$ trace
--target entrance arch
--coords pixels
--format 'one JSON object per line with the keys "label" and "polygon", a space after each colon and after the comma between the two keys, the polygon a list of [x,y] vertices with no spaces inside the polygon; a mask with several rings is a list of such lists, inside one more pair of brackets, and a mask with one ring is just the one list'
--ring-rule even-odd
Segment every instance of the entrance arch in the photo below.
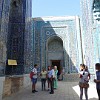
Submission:
{"label": "entrance arch", "polygon": [[64,54],[63,45],[63,41],[60,37],[56,36],[53,36],[49,38],[47,42],[47,61],[48,67],[50,65],[54,65],[52,66],[56,65],[58,69],[59,73],[64,65]]}

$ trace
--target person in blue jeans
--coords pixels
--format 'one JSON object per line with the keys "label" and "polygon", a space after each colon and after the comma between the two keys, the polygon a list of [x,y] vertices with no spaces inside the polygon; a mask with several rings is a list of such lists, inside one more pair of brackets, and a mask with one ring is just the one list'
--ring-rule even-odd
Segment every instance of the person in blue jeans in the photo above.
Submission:
{"label": "person in blue jeans", "polygon": [[38,65],[36,64],[35,64],[33,70],[32,69],[33,75],[33,76],[31,80],[32,80],[32,93],[38,92],[36,89],[37,77],[37,69]]}
{"label": "person in blue jeans", "polygon": [[100,63],[96,63],[95,65],[96,71],[97,69],[96,74],[96,79],[94,79],[95,84],[96,82],[96,87],[98,96],[98,100],[100,100]]}

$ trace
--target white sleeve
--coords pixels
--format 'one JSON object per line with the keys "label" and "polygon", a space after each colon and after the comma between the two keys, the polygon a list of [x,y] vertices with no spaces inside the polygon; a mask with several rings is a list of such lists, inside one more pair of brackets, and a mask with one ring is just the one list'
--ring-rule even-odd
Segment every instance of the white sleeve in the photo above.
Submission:
{"label": "white sleeve", "polygon": [[32,72],[36,73],[35,72],[35,68],[33,68]]}
{"label": "white sleeve", "polygon": [[52,72],[53,77],[55,77],[55,71],[53,69]]}

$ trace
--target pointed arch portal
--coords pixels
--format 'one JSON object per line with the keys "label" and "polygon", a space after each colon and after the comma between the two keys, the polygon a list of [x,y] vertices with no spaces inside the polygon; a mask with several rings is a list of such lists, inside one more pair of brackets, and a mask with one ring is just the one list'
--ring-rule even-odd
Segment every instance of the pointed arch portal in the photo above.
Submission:
{"label": "pointed arch portal", "polygon": [[56,65],[58,67],[58,71],[62,71],[61,70],[64,65],[64,53],[63,46],[63,42],[61,38],[57,36],[53,36],[49,38],[47,42],[47,64],[50,65]]}

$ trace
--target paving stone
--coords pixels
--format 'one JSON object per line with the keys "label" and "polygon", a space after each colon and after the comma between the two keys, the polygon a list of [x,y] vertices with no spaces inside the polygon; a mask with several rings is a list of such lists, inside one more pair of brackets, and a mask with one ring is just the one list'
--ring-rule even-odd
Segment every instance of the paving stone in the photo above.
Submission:
{"label": "paving stone", "polygon": [[[24,89],[17,93],[16,93],[9,97],[2,99],[5,100],[35,100],[33,99],[38,100],[79,100],[79,92],[80,94],[79,89],[78,82],[67,82],[60,81],[58,82],[58,86],[59,86],[57,90],[56,89],[54,94],[49,94],[49,91],[41,91],[41,84],[39,81],[37,84],[37,88],[38,92],[33,94],[32,92],[31,94],[31,86],[28,87]],[[90,100],[97,100],[97,94],[96,90],[95,85],[94,83],[90,83],[90,86],[88,91],[89,99]],[[82,100],[85,100],[85,98],[83,97],[84,99]],[[92,93],[94,94],[91,94]]]}

